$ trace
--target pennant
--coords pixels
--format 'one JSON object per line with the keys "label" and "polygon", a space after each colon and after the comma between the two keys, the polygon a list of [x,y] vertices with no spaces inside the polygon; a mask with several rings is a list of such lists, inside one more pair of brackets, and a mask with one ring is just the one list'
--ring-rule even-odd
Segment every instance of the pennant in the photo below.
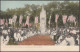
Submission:
{"label": "pennant", "polygon": [[4,23],[4,19],[1,19],[1,25],[4,25],[5,21]]}
{"label": "pennant", "polygon": [[29,27],[29,21],[30,17],[28,16],[26,17],[26,21],[25,26],[27,24]]}
{"label": "pennant", "polygon": [[72,14],[71,16],[69,16],[67,21],[71,22],[75,22],[75,18],[76,19]]}
{"label": "pennant", "polygon": [[73,15],[72,22],[75,22],[75,18],[76,19]]}
{"label": "pennant", "polygon": [[59,15],[57,13],[55,16],[55,20],[56,24],[59,17]]}
{"label": "pennant", "polygon": [[67,15],[63,15],[62,18],[63,16],[62,20],[63,18],[63,23],[65,24],[67,19]]}
{"label": "pennant", "polygon": [[35,24],[38,23],[38,17],[35,17]]}
{"label": "pennant", "polygon": [[8,22],[6,18],[6,22],[5,25],[8,26]]}
{"label": "pennant", "polygon": [[49,25],[51,20],[51,15],[48,22]]}
{"label": "pennant", "polygon": [[9,24],[12,24],[12,19],[10,17],[9,22]]}
{"label": "pennant", "polygon": [[17,16],[15,14],[13,17],[13,22],[16,23]]}
{"label": "pennant", "polygon": [[22,24],[22,21],[23,17],[24,16],[20,15],[19,22],[19,24]]}

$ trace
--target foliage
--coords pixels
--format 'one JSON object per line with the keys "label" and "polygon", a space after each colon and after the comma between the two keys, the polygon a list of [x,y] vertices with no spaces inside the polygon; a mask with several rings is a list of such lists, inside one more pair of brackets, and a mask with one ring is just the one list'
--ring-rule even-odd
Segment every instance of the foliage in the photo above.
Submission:
{"label": "foliage", "polygon": [[[44,5],[44,7],[47,13],[46,12],[47,16],[46,15],[47,19],[47,24],[48,26],[48,21],[51,14],[51,23],[52,25],[50,26],[55,27],[55,14],[59,14],[60,16],[58,20],[58,24],[59,26],[63,26],[62,19],[62,15],[64,15],[64,14],[69,16],[70,15],[72,14],[73,15],[76,17],[76,20],[78,23],[79,24],[78,20],[79,16],[78,18],[79,14],[79,3],[77,2],[72,2],[66,1],[62,2],[56,1],[52,1],[54,2],[51,2],[46,5]],[[16,14],[18,18],[17,19],[17,23],[19,20],[20,15],[23,15],[24,19],[23,17],[23,24],[26,20],[26,16],[29,15],[30,15],[30,23],[34,23],[34,19],[36,15],[37,16],[40,18],[41,5],[40,7],[40,5],[36,5],[34,4],[30,5],[26,4],[24,8],[8,9],[5,11],[1,11],[1,18],[3,18],[7,19],[12,18],[14,14]]]}

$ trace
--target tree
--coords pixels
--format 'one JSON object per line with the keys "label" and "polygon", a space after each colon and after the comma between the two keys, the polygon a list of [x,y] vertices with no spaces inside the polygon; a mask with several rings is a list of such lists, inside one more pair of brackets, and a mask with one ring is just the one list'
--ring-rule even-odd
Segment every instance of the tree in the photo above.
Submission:
{"label": "tree", "polygon": [[[55,1],[51,2],[46,5],[44,5],[44,7],[46,11],[47,17],[46,15],[47,21],[47,23],[51,14],[51,26],[54,27],[55,27],[55,14],[59,14],[60,16],[58,22],[59,26],[63,26],[62,19],[62,15],[65,15],[63,14],[70,16],[68,15],[72,15],[76,17],[76,21],[78,21],[79,16],[78,18],[79,15],[79,3],[77,2],[64,1],[62,2],[58,1]],[[33,5],[26,4],[24,8],[8,9],[5,11],[1,11],[1,17],[4,18],[10,18],[11,17],[12,18],[14,14],[16,14],[18,18],[17,21],[18,22],[20,15],[23,15],[24,19],[23,17],[23,22],[27,21],[26,20],[26,18],[29,14],[30,16],[30,23],[34,23],[35,16],[38,16],[40,19],[40,15],[41,7],[40,5],[31,4]],[[80,24],[79,21],[78,23]],[[48,26],[48,23],[47,24]]]}

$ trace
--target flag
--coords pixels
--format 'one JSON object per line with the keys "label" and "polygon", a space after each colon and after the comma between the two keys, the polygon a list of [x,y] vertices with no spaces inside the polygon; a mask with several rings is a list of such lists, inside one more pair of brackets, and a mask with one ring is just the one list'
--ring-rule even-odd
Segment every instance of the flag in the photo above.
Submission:
{"label": "flag", "polygon": [[65,24],[67,19],[67,15],[63,15],[62,18],[63,16],[62,20],[63,18],[63,23]]}
{"label": "flag", "polygon": [[75,22],[75,18],[76,19],[72,14],[71,16],[69,16],[67,21],[71,22]]}
{"label": "flag", "polygon": [[16,15],[14,19],[15,21],[16,23],[17,17]]}
{"label": "flag", "polygon": [[6,22],[5,25],[8,26],[8,22],[6,18]]}
{"label": "flag", "polygon": [[72,16],[69,16],[67,21],[71,22],[72,21],[72,17],[74,16],[70,15]]}
{"label": "flag", "polygon": [[35,17],[35,24],[38,23],[38,17]]}
{"label": "flag", "polygon": [[50,24],[51,16],[50,17],[48,23],[49,24]]}
{"label": "flag", "polygon": [[76,19],[73,15],[72,22],[75,22],[75,18]]}
{"label": "flag", "polygon": [[59,17],[59,15],[57,13],[55,16],[55,20],[56,24]]}
{"label": "flag", "polygon": [[13,22],[16,23],[17,16],[15,14],[13,17]]}
{"label": "flag", "polygon": [[29,27],[29,21],[30,17],[28,16],[26,17],[26,21],[25,26],[27,24]]}
{"label": "flag", "polygon": [[2,18],[1,23],[3,26],[5,22],[4,23],[4,19],[3,20]]}
{"label": "flag", "polygon": [[19,24],[22,24],[22,21],[23,17],[24,16],[20,15],[19,22]]}
{"label": "flag", "polygon": [[12,24],[12,19],[10,17],[9,22],[9,24]]}
{"label": "flag", "polygon": [[5,20],[3,19],[0,20],[2,26],[3,25],[4,25]]}

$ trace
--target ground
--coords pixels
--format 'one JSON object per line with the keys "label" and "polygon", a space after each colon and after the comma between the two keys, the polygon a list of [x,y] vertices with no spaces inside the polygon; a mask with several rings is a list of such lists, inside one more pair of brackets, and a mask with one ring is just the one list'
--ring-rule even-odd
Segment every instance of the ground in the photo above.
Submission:
{"label": "ground", "polygon": [[18,43],[18,45],[54,45],[55,43],[50,37],[50,35],[36,35],[31,37],[30,37],[21,42]]}

